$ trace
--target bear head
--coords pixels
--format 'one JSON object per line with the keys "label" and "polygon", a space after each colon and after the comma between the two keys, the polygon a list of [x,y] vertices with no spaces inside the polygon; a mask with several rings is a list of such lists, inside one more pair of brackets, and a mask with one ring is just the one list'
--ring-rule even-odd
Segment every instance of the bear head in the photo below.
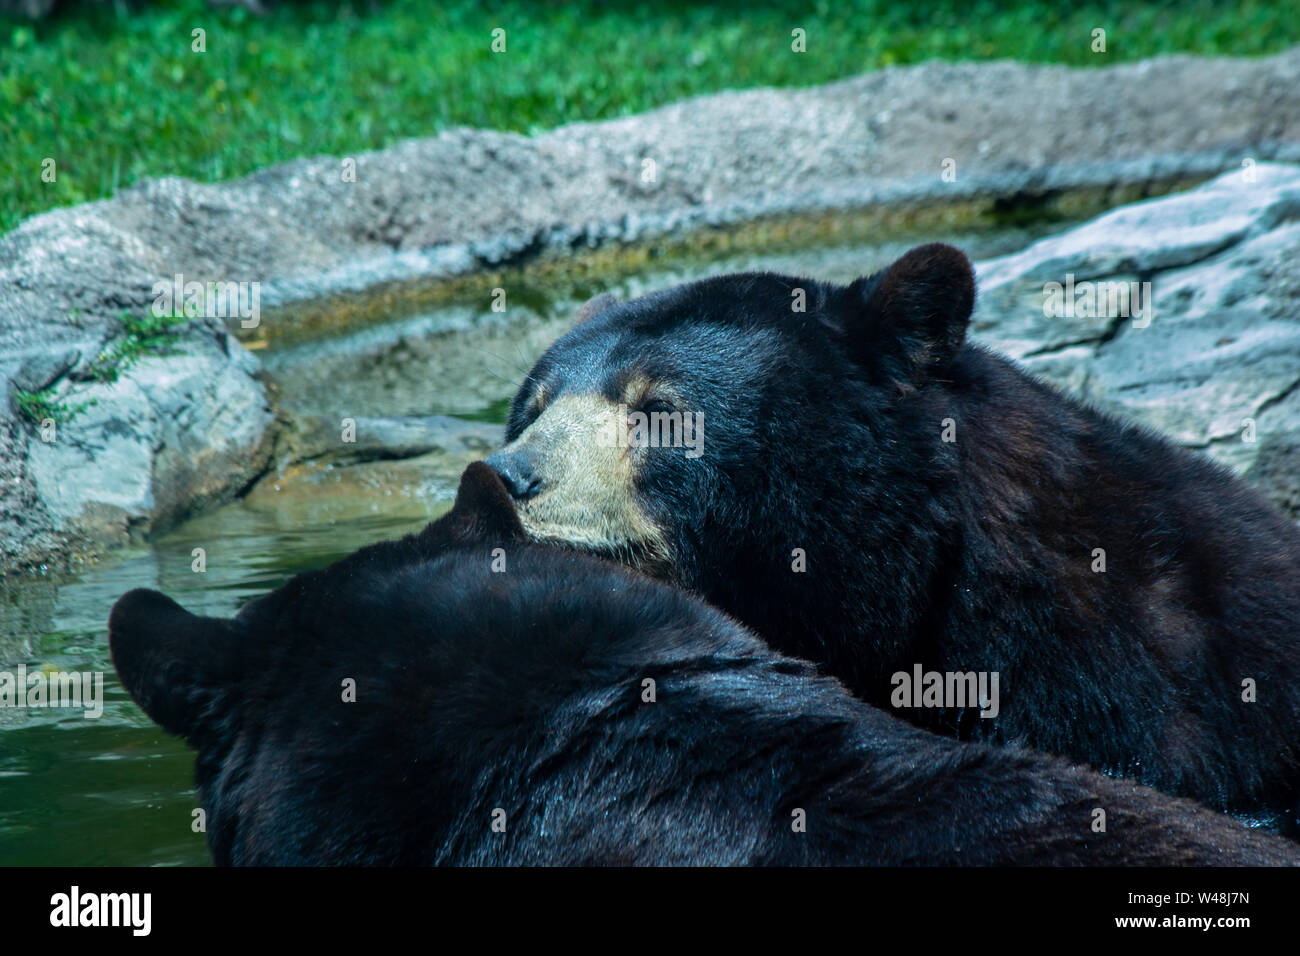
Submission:
{"label": "bear head", "polygon": [[[765,650],[757,639],[684,592],[604,560],[528,541],[500,478],[481,462],[464,473],[453,510],[418,534],[369,546],[322,570],[303,573],[224,620],[195,615],[157,591],[133,590],[116,602],[108,622],[112,658],[123,686],[152,719],[196,749],[195,777],[216,864],[426,864],[440,862],[559,862],[602,858],[609,837],[594,818],[571,821],[568,839],[518,843],[495,839],[486,821],[493,807],[527,801],[541,778],[519,773],[564,727],[587,740],[589,720],[644,720],[660,713],[640,703],[644,674],[690,672],[700,659],[750,659],[767,668]],[[559,795],[600,786],[608,767],[603,756],[575,778],[561,774],[547,784]],[[484,795],[480,788],[488,772],[509,783],[509,792]],[[569,800],[565,813],[596,815],[601,805]],[[778,679],[798,669],[778,659],[770,665]],[[623,756],[638,748],[613,744]]]}
{"label": "bear head", "polygon": [[328,615],[333,607],[357,603],[346,599],[351,592],[363,592],[369,578],[410,568],[472,544],[477,551],[527,540],[510,497],[495,474],[480,463],[473,463],[463,474],[453,509],[417,534],[364,548],[324,570],[300,574],[278,590],[248,603],[232,620],[194,615],[168,596],[151,589],[135,589],[122,596],[111,610],[108,628],[112,661],[126,690],[150,718],[172,734],[186,738],[197,748],[228,731],[226,721],[237,716],[241,691],[271,659],[266,638],[299,620],[307,608]]}
{"label": "bear head", "polygon": [[[729,275],[698,281],[623,302],[605,294],[587,303],[573,328],[542,354],[512,402],[504,446],[487,459],[515,497],[523,525],[533,538],[593,552],[706,592],[715,590],[720,568],[769,540],[772,531],[805,529],[833,514],[801,515],[801,508],[833,509],[838,494],[849,492],[869,508],[873,494],[888,499],[892,472],[910,473],[913,463],[891,453],[899,437],[891,428],[891,413],[941,384],[963,344],[975,297],[974,272],[965,254],[949,246],[934,243],[913,249],[883,271],[843,286],[768,273]],[[778,553],[784,561],[802,542],[793,538]],[[824,534],[809,532],[821,544],[835,544]]]}

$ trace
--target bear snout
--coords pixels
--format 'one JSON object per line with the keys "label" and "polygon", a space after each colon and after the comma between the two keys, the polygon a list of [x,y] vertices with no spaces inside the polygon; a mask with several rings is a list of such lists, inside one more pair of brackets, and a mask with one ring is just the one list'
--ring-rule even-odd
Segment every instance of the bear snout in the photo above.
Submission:
{"label": "bear snout", "polygon": [[541,489],[542,481],[538,475],[532,456],[524,451],[508,451],[502,448],[485,459],[485,463],[496,472],[513,498],[518,501],[525,501],[537,495]]}

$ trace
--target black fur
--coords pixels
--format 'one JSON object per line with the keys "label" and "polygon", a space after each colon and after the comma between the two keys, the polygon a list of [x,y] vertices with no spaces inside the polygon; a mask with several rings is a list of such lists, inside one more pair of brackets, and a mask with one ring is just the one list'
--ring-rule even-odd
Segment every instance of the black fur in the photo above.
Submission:
{"label": "black fur", "polygon": [[[197,777],[214,858],[220,864],[1297,864],[1300,849],[1196,806],[1019,749],[957,743],[909,726],[857,700],[810,665],[781,656],[721,614],[683,592],[594,558],[525,542],[506,491],[487,467],[468,469],[454,511],[419,535],[365,549],[321,572],[302,575],[227,621],[194,617],[157,592],[133,591],[120,598],[109,619],[113,659],[124,685],[149,714],[198,748]],[[1094,807],[1107,811],[1107,832],[1091,832]],[[341,682],[357,681],[356,703],[341,702]],[[495,546],[506,552],[506,572],[490,571]],[[807,832],[793,832],[792,810],[806,811]],[[657,702],[642,702],[644,679],[656,681]],[[491,829],[495,808],[505,810],[505,833]]]}
{"label": "black fur", "polygon": [[[884,272],[846,287],[772,274],[729,274],[601,308],[542,355],[511,407],[507,443],[530,424],[532,393],[596,390],[616,399],[628,374],[644,374],[671,385],[704,420],[705,454],[694,461],[677,449],[646,449],[635,494],[676,547],[676,580],[756,629],[778,650],[822,663],[866,701],[888,707],[895,671],[999,671],[1002,713],[986,721],[971,711],[907,710],[908,720],[961,738],[1018,741],[1223,808],[1293,810],[1300,778],[1300,532],[1276,509],[1223,468],[1154,434],[1074,401],[964,338],[974,299],[973,272],[964,254],[937,244],[915,249]],[[806,551],[807,572],[791,571],[795,548]],[[1106,573],[1091,570],[1095,548],[1106,551]],[[1245,679],[1256,681],[1257,703],[1242,701]],[[793,291],[807,295],[807,312],[792,312]],[[955,426],[956,442],[941,440],[947,419]]]}

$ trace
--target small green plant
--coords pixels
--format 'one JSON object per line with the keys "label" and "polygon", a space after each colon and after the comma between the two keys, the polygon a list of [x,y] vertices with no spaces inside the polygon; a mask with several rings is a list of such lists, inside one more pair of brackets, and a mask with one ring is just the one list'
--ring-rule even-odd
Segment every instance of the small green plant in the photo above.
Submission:
{"label": "small green plant", "polygon": [[188,316],[157,316],[149,309],[142,319],[123,312],[124,333],[121,339],[105,347],[91,364],[90,373],[97,381],[107,383],[116,381],[121,373],[128,369],[143,356],[150,354],[168,354],[171,350],[168,341],[172,330],[190,320]]}
{"label": "small green plant", "polygon": [[54,385],[38,391],[31,392],[15,388],[15,401],[20,416],[33,424],[39,426],[49,419],[57,424],[65,424],[92,405],[97,404],[95,399],[73,404],[56,399]]}
{"label": "small green plant", "polygon": [[[88,374],[99,383],[113,383],[143,356],[169,354],[172,350],[168,341],[175,328],[190,320],[188,315],[158,316],[149,309],[142,318],[123,313],[123,335],[104,348],[90,366]],[[77,404],[55,398],[56,387],[52,385],[39,391],[14,390],[15,404],[21,417],[38,426],[49,419],[60,425],[68,422],[97,402],[94,398]]]}

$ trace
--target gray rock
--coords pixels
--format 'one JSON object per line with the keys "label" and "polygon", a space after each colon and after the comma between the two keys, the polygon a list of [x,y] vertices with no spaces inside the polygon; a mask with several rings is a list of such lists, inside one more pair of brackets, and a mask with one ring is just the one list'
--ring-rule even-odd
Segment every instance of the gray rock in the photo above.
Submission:
{"label": "gray rock", "polygon": [[287,440],[297,461],[327,461],[342,464],[413,458],[431,453],[450,454],[469,451],[485,456],[500,443],[504,433],[503,426],[468,421],[444,415],[427,416],[353,417],[348,419],[350,440],[344,440],[344,420],[317,416],[294,416]]}
{"label": "gray rock", "polygon": [[[1300,238],[1300,167],[1260,164],[1250,182],[1239,172],[1229,173],[1190,192],[1124,207],[1061,235],[1045,239],[1016,254],[978,264],[980,291],[973,331],[976,338],[1018,359],[1026,368],[1097,405],[1153,427],[1186,447],[1199,449],[1241,473],[1293,514],[1300,503]],[[1045,315],[1045,283],[1064,283],[1069,275],[1077,284],[1149,282],[1153,310],[1148,324],[1116,313],[1085,316]]]}
{"label": "gray rock", "polygon": [[80,350],[70,349],[59,353],[31,356],[19,367],[12,380],[15,388],[29,392],[39,392],[53,385],[73,368],[81,358]]}
{"label": "gray rock", "polygon": [[199,322],[178,333],[169,355],[144,357],[113,382],[64,383],[55,391],[55,400],[84,408],[69,421],[42,426],[12,417],[0,422],[0,440],[11,452],[0,466],[0,494],[6,506],[0,513],[0,568],[47,561],[58,565],[165,527],[205,505],[230,499],[268,467],[273,440],[273,413],[258,376],[258,362],[223,330]]}

